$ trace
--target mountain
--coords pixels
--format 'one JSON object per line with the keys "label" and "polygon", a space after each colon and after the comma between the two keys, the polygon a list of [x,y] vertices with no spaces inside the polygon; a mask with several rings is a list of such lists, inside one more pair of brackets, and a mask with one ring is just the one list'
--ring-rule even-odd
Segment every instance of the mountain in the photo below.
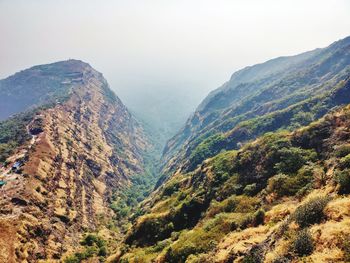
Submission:
{"label": "mountain", "polygon": [[161,139],[147,136],[147,130],[157,136],[149,123],[143,128],[108,86],[102,75],[85,62],[70,60],[31,68],[0,81],[0,102],[6,103],[0,124],[0,262],[147,262],[169,263],[242,262],[246,263],[315,262],[346,262],[350,260],[350,238],[350,36],[324,48],[289,57],[282,57],[243,69],[233,74],[229,81],[209,94],[177,134],[166,144],[161,162],[161,171],[155,171],[159,163],[155,158]]}
{"label": "mountain", "polygon": [[[145,172],[145,153],[152,147],[142,128],[119,99],[110,89],[102,74],[93,69],[89,64],[76,60],[69,60],[51,64],[32,67],[0,81],[0,102],[2,123],[0,121],[0,181],[1,185],[0,214],[0,262],[36,262],[43,260],[56,261],[75,250],[82,238],[83,233],[103,230],[110,240],[118,240],[118,232],[109,231],[106,223],[112,220],[114,213],[110,207],[117,191],[130,186],[133,177]],[[106,255],[104,243],[100,242],[100,249],[91,254]]]}
{"label": "mountain", "polygon": [[316,122],[291,132],[284,131],[266,134],[236,150],[225,151],[203,162],[200,167],[190,172],[177,171],[150,196],[142,205],[145,214],[138,218],[126,237],[125,245],[115,257],[116,262],[246,262],[345,262],[349,259],[350,189],[350,105],[333,112]]}
{"label": "mountain", "polygon": [[166,174],[180,167],[187,171],[195,169],[206,158],[211,157],[223,150],[237,149],[243,144],[266,132],[281,129],[292,129],[318,119],[335,106],[342,105],[350,102],[348,86],[343,84],[350,77],[350,37],[336,42],[325,48],[312,51],[290,57],[281,57],[256,65],[245,68],[233,74],[230,80],[216,90],[210,93],[198,107],[194,114],[188,119],[184,127],[166,145],[163,155],[163,169]]}
{"label": "mountain", "polygon": [[148,198],[142,202],[122,245],[109,262],[189,262],[193,263],[218,262],[270,263],[291,262],[349,262],[350,183],[350,36],[327,47],[291,57],[282,57],[257,65],[245,68],[233,74],[229,81],[213,92],[201,103],[180,132],[166,144],[163,157],[163,175]]}

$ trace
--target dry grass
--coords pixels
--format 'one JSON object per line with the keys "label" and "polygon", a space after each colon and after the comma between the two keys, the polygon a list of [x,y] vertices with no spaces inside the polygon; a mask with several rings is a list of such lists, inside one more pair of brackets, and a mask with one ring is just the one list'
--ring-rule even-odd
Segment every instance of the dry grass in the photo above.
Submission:
{"label": "dry grass", "polygon": [[283,220],[289,215],[293,213],[298,203],[294,200],[286,200],[286,201],[280,204],[278,204],[274,206],[268,211],[265,214],[265,223],[275,223]]}
{"label": "dry grass", "polygon": [[277,258],[280,256],[286,255],[290,250],[291,242],[290,240],[283,238],[277,241],[273,250],[268,252],[265,257],[265,262],[267,263],[271,263]]}
{"label": "dry grass", "polygon": [[311,262],[318,263],[327,263],[344,262],[343,259],[343,253],[339,248],[335,248],[329,249],[330,248],[325,248],[324,250],[319,252],[315,252],[310,256],[305,259],[306,260],[311,260]]}
{"label": "dry grass", "polygon": [[348,197],[344,197],[342,198],[338,198],[330,202],[327,206],[325,210],[325,212],[327,216],[330,220],[339,221],[343,219],[345,217],[350,217],[350,198]]}
{"label": "dry grass", "polygon": [[257,244],[265,240],[269,233],[270,229],[266,226],[258,226],[260,227],[249,228],[239,232],[234,232],[229,234],[219,243],[217,247],[218,251],[215,256],[217,262],[221,262],[225,260],[228,256],[230,252],[237,254],[245,252],[249,249],[252,245]]}

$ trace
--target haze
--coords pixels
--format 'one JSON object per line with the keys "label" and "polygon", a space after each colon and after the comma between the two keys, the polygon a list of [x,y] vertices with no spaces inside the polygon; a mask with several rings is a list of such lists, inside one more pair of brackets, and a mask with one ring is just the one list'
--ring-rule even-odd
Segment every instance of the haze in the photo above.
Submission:
{"label": "haze", "polygon": [[248,0],[235,1],[231,0],[127,0],[123,1],[115,0],[94,1],[90,0],[61,1],[35,0],[0,0],[0,78],[4,78],[20,70],[35,65],[73,58],[84,60],[103,73],[111,87],[129,108],[144,120],[150,120],[150,125],[161,133],[164,140],[173,133],[174,128],[178,129],[207,93],[224,83],[234,71],[248,65],[259,63],[274,57],[295,54],[327,45],[336,40],[350,35],[350,2],[345,0],[332,0],[327,1],[313,0],[308,1],[296,0],[283,1],[273,0],[258,1]]}

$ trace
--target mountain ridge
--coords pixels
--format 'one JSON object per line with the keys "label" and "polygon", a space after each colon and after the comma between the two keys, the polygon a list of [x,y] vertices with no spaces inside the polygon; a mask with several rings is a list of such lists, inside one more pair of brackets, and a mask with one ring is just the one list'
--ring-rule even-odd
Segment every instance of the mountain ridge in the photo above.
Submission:
{"label": "mountain ridge", "polygon": [[[72,263],[81,262],[234,262],[299,262],[303,260],[345,260],[348,251],[350,216],[346,209],[350,207],[349,195],[350,169],[350,36],[321,49],[317,49],[294,56],[276,58],[263,63],[247,67],[232,74],[230,80],[207,96],[186,122],[184,128],[167,143],[163,154],[161,176],[158,180],[155,139],[133,116],[119,98],[111,90],[103,75],[83,61],[71,60],[32,67],[0,81],[0,105],[8,109],[2,113],[0,125],[0,183],[2,198],[0,202],[0,261],[13,262],[38,262],[43,261]],[[157,181],[154,190],[149,189]]]}
{"label": "mountain ridge", "polygon": [[[129,186],[133,176],[144,172],[144,154],[151,146],[141,127],[114,93],[110,90],[107,82],[102,75],[86,63],[76,60],[70,60],[51,64],[37,66],[16,74],[7,79],[7,93],[12,80],[13,92],[22,88],[27,83],[25,94],[36,96],[36,94],[48,89],[53,91],[49,96],[50,104],[45,106],[48,100],[38,100],[25,104],[26,108],[34,111],[24,120],[22,132],[30,134],[26,140],[20,141],[5,158],[5,162],[1,167],[1,181],[6,183],[2,187],[1,211],[0,224],[2,229],[1,252],[0,261],[12,262],[25,261],[32,262],[45,259],[57,261],[66,253],[71,253],[79,243],[84,232],[100,230],[102,214],[105,221],[112,220],[114,213],[110,207],[113,194],[120,189]],[[22,121],[20,114],[3,122],[10,122],[9,126],[0,126],[2,133],[15,126]],[[104,227],[104,231],[108,233],[110,240],[119,240],[118,235]],[[5,138],[1,145],[11,145],[13,137]],[[8,98],[18,99],[18,96],[9,94]],[[11,100],[14,105],[22,102]],[[23,111],[22,104],[16,110]],[[48,98],[45,93],[42,98]],[[4,91],[0,87],[0,93]],[[11,123],[13,118],[17,119]]]}
{"label": "mountain ridge", "polygon": [[[329,91],[341,81],[349,77],[350,36],[332,44],[325,48],[307,52],[295,56],[278,58],[263,63],[245,68],[234,73],[229,81],[218,89],[213,91],[205,98],[196,111],[187,121],[184,127],[173,138],[169,140],[163,151],[163,173],[167,174],[177,166],[184,164],[189,158],[189,153],[194,151],[199,144],[209,140],[211,135],[228,132],[241,122],[271,113],[278,110],[284,109],[291,105]],[[273,71],[265,70],[263,74],[246,82],[235,81],[242,74],[250,77],[259,69],[273,65]],[[281,63],[285,65],[280,74]],[[246,114],[251,111],[250,118]],[[294,64],[295,59],[298,63]]]}

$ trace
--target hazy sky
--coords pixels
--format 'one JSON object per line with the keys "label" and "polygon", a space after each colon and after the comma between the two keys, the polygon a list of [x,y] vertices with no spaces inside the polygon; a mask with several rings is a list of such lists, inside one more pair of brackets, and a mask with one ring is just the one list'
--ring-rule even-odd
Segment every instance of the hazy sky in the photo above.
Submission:
{"label": "hazy sky", "polygon": [[234,71],[245,66],[261,62],[271,58],[283,55],[290,55],[325,46],[336,40],[350,35],[350,0],[344,0],[173,0],[10,0],[0,0],[0,79],[35,64],[42,64],[70,58],[82,59],[103,73],[112,87],[126,104],[134,108],[141,103],[152,105],[163,96],[173,97],[175,101],[181,98],[178,106],[187,112],[188,108],[195,107],[206,94],[226,81]]}

